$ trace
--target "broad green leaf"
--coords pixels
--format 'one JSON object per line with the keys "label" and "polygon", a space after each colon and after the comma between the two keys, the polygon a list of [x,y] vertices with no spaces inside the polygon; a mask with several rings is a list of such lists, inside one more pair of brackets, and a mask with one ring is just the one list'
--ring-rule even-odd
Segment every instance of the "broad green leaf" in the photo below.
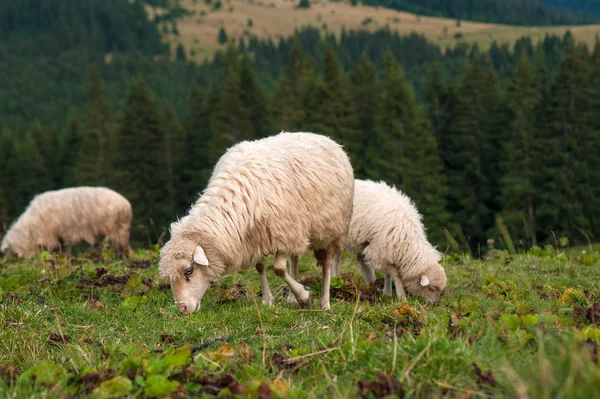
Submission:
{"label": "broad green leaf", "polygon": [[176,391],[179,387],[179,383],[175,381],[170,381],[163,376],[159,375],[150,375],[146,380],[146,386],[144,389],[144,391],[147,396],[156,397],[165,396],[170,394]]}
{"label": "broad green leaf", "polygon": [[131,381],[127,378],[123,376],[117,376],[109,380],[102,382],[100,386],[94,389],[92,393],[92,397],[100,399],[116,398],[125,396],[131,392],[133,386]]}
{"label": "broad green leaf", "polygon": [[36,382],[46,385],[53,385],[65,376],[66,374],[62,367],[49,360],[45,360],[37,365],[32,367],[20,376],[17,381],[19,383],[31,382],[33,376]]}

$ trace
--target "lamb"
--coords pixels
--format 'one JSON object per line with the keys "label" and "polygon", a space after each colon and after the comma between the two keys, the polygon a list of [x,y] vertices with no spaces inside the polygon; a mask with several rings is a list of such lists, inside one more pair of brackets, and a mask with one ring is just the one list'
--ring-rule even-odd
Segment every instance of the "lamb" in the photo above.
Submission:
{"label": "lamb", "polygon": [[42,249],[52,250],[59,247],[61,239],[65,245],[71,245],[84,240],[92,246],[98,237],[107,237],[113,245],[122,249],[127,253],[130,251],[129,241],[132,216],[132,207],[128,200],[120,194],[110,189],[102,187],[75,187],[45,192],[34,197],[24,212],[9,229],[2,241],[0,248],[2,252],[12,252],[21,257],[31,258]]}
{"label": "lamb", "polygon": [[[345,247],[355,249],[363,277],[368,284],[375,281],[374,269],[385,273],[384,295],[392,296],[391,278],[394,278],[398,299],[406,300],[404,288],[413,294],[423,298],[430,304],[437,302],[447,287],[447,278],[443,267],[438,263],[441,257],[439,252],[427,241],[425,230],[422,224],[421,217],[411,199],[398,190],[384,183],[356,179],[355,186],[353,214]],[[335,268],[339,269],[340,260],[338,256]]]}
{"label": "lamb", "polygon": [[277,276],[283,279],[301,306],[310,306],[309,292],[286,271],[286,261],[288,257],[301,255],[309,250],[313,250],[318,263],[324,270],[320,305],[321,309],[329,309],[330,272],[334,258],[342,251],[352,214],[354,183],[353,169],[346,153],[340,145],[328,137],[312,133],[282,133],[255,141],[244,141],[229,148],[216,164],[208,185],[200,197],[192,206],[187,215],[170,226],[171,239],[161,248],[159,266],[160,278],[169,279],[179,311],[189,314],[199,309],[201,300],[210,283],[221,276],[255,265],[261,279],[263,304],[269,305],[274,302],[267,281],[263,256],[271,254],[275,256],[272,268]]}

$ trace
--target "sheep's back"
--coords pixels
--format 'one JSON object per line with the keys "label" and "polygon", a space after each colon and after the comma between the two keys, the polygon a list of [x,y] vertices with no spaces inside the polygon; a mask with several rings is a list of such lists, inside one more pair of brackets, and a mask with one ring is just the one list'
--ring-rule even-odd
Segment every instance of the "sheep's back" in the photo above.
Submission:
{"label": "sheep's back", "polygon": [[281,134],[252,142],[242,142],[229,149],[218,162],[205,192],[190,211],[190,215],[198,215],[211,222],[211,228],[229,239],[238,239],[249,247],[258,248],[261,253],[278,253],[301,254],[310,248],[315,249],[325,248],[341,239],[341,245],[345,239],[351,216],[354,188],[353,170],[348,157],[340,145],[325,136],[308,133],[281,133]]}

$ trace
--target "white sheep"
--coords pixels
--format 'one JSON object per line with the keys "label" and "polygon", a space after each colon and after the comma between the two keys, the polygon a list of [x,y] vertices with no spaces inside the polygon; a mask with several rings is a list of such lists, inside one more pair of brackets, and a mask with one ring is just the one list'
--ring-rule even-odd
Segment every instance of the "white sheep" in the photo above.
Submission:
{"label": "white sheep", "polygon": [[130,202],[120,194],[107,188],[101,187],[75,187],[45,192],[34,197],[24,212],[9,229],[2,241],[0,248],[2,252],[12,252],[20,256],[30,258],[42,249],[51,250],[59,247],[61,241],[68,246],[84,240],[92,246],[98,237],[107,237],[113,244],[126,252],[130,251],[129,241],[132,216],[132,210]]}
{"label": "white sheep", "polygon": [[[406,299],[404,289],[415,295],[423,298],[429,303],[437,302],[447,286],[447,278],[443,267],[438,263],[442,255],[428,242],[420,215],[410,198],[398,190],[384,183],[356,179],[353,212],[345,248],[356,250],[357,256],[365,282],[370,283],[375,281],[374,269],[385,273],[384,295],[392,296],[390,277],[394,279],[398,298],[402,300]],[[339,270],[340,259],[338,255],[334,269]]]}
{"label": "white sheep", "polygon": [[161,250],[159,266],[161,278],[170,280],[176,302],[180,311],[190,313],[198,309],[202,298],[210,283],[219,277],[255,264],[260,276],[264,304],[271,304],[273,300],[266,278],[263,256],[271,254],[275,256],[273,268],[277,276],[281,277],[302,306],[310,306],[309,292],[286,272],[286,259],[291,256],[299,256],[312,249],[319,265],[323,267],[323,281],[320,305],[322,309],[329,309],[330,271],[333,260],[343,248],[351,218],[354,187],[353,170],[347,155],[339,144],[327,137],[311,133],[283,133],[255,141],[244,141],[230,148],[218,161],[206,189],[185,217],[170,226],[171,237]]}

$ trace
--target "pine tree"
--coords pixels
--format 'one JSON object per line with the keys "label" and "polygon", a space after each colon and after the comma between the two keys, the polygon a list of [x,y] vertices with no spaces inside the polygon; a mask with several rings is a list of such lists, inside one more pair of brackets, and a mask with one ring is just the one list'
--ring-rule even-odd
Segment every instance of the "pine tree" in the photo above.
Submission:
{"label": "pine tree", "polygon": [[457,103],[453,110],[452,130],[445,142],[445,160],[449,186],[448,208],[455,221],[462,229],[470,241],[472,249],[476,249],[478,244],[485,240],[487,232],[494,224],[494,201],[492,180],[497,177],[496,162],[499,162],[499,149],[494,147],[494,143],[499,140],[497,133],[498,92],[497,83],[488,63],[482,60],[475,48],[469,62],[466,66],[462,80],[457,93]]}
{"label": "pine tree", "polygon": [[314,132],[318,132],[320,114],[319,105],[320,107],[320,102],[318,98],[318,87],[319,89],[318,75],[316,68],[312,60],[308,59],[304,62],[304,64],[302,75],[302,81],[300,97],[302,105],[302,122],[305,127],[304,130]]}
{"label": "pine tree", "polygon": [[323,61],[323,81],[318,84],[315,95],[314,112],[312,116],[312,126],[308,125],[316,132],[332,137],[343,145],[354,162],[360,155],[357,147],[358,140],[358,121],[353,100],[348,90],[348,86],[336,56],[330,44],[326,49]]}
{"label": "pine tree", "polygon": [[354,66],[350,72],[349,79],[350,89],[357,114],[357,123],[359,140],[356,147],[357,156],[354,165],[355,176],[358,178],[363,178],[367,176],[368,164],[369,158],[365,155],[370,152],[368,148],[372,145],[376,127],[376,116],[379,106],[379,92],[380,88],[376,73],[375,67],[369,60],[367,54],[363,52],[360,59],[359,63]]}
{"label": "pine tree", "polygon": [[188,206],[198,198],[199,194],[204,188],[208,182],[215,160],[219,157],[211,153],[211,147],[213,140],[213,136],[210,121],[220,100],[221,89],[212,81],[210,81],[206,96],[204,98],[197,86],[193,86],[190,95],[187,128],[187,148],[186,165],[183,183],[185,187],[186,197],[186,206]]}
{"label": "pine tree", "polygon": [[82,141],[77,164],[77,174],[76,178],[78,185],[104,185],[108,183],[109,167],[109,158],[111,119],[110,108],[104,97],[104,90],[102,80],[95,66],[93,66],[86,86],[88,99],[88,106],[86,124],[82,132]]}
{"label": "pine tree", "polygon": [[371,179],[381,179],[398,187],[413,200],[424,217],[425,224],[430,228],[429,236],[432,241],[442,242],[443,228],[449,219],[445,206],[446,184],[443,174],[443,167],[437,151],[437,146],[431,127],[418,106],[412,92],[405,81],[403,71],[389,51],[386,56],[385,80],[382,85],[381,111],[378,116],[375,145],[371,148],[379,150],[368,155],[372,160],[372,167],[369,171]]}
{"label": "pine tree", "polygon": [[75,116],[71,115],[69,118],[66,131],[63,137],[63,142],[61,146],[63,148],[62,155],[62,174],[61,183],[62,187],[71,187],[77,185],[76,175],[77,161],[82,143],[82,127],[80,122]]}
{"label": "pine tree", "polygon": [[260,87],[250,60],[247,54],[244,54],[241,61],[239,70],[240,94],[240,99],[245,111],[247,120],[252,124],[252,130],[250,133],[250,138],[258,138],[267,136],[275,133],[265,129],[267,118],[267,107],[265,95]]}
{"label": "pine tree", "polygon": [[586,162],[587,166],[588,180],[589,184],[584,189],[587,196],[584,200],[587,204],[587,215],[590,220],[592,234],[596,237],[600,237],[600,215],[597,211],[600,207],[600,184],[591,182],[600,182],[600,148],[600,39],[597,35],[592,56],[589,61],[591,69],[590,74],[589,87],[592,100],[592,109],[589,115],[589,125],[592,130],[592,134],[588,136],[591,142],[587,143],[588,149]]}
{"label": "pine tree", "polygon": [[501,198],[503,219],[513,237],[537,246],[537,239],[535,233],[535,187],[533,178],[536,169],[541,167],[533,162],[536,158],[534,142],[537,124],[536,115],[537,108],[541,100],[537,92],[536,81],[533,68],[529,63],[526,53],[522,53],[513,78],[507,89],[507,98],[512,122],[503,143],[504,157],[504,176],[501,180]]}
{"label": "pine tree", "polygon": [[580,230],[589,233],[594,230],[595,212],[594,206],[597,202],[597,198],[591,198],[590,194],[597,190],[597,172],[589,170],[597,161],[597,138],[598,132],[594,127],[595,113],[593,89],[590,84],[591,76],[588,56],[585,51],[571,44],[559,68],[552,84],[545,107],[543,124],[535,140],[541,148],[539,163],[544,168],[538,168],[534,181],[539,188],[539,205],[537,211],[537,226],[539,236],[544,243],[553,241],[552,232],[558,237],[565,236],[570,237],[581,236]]}
{"label": "pine tree", "polygon": [[33,141],[39,150],[42,157],[43,167],[45,174],[40,190],[46,191],[61,188],[62,182],[62,148],[57,130],[52,127],[45,129],[39,122],[35,122],[30,132]]}
{"label": "pine tree", "polygon": [[8,229],[10,222],[15,216],[16,212],[15,207],[15,187],[11,184],[12,182],[10,177],[11,171],[8,166],[10,160],[16,158],[16,148],[13,133],[7,129],[2,132],[0,136],[0,232],[4,232]]}
{"label": "pine tree", "polygon": [[185,207],[188,205],[183,197],[185,193],[181,177],[185,168],[186,138],[185,131],[178,123],[172,105],[167,102],[162,118],[162,131],[164,135],[164,152],[166,172],[168,215],[172,218],[179,213],[185,211]]}
{"label": "pine tree", "polygon": [[167,179],[165,171],[164,138],[156,109],[143,82],[138,78],[131,87],[127,99],[117,139],[118,143],[119,153],[115,163],[115,170],[119,171],[118,182],[119,191],[131,201],[134,211],[134,228],[140,228],[150,242],[154,242],[164,229],[164,224],[169,217],[164,206],[165,190]]}
{"label": "pine tree", "polygon": [[9,186],[14,188],[11,200],[15,205],[16,212],[15,217],[24,210],[27,205],[33,198],[36,195],[47,190],[47,173],[44,163],[44,159],[31,131],[26,133],[22,140],[17,141],[15,156],[9,159],[6,166],[6,172]]}
{"label": "pine tree", "polygon": [[229,147],[241,141],[252,138],[252,123],[248,119],[241,96],[237,58],[235,47],[231,44],[226,55],[224,68],[225,74],[225,82],[217,105],[211,115],[210,126],[212,133],[211,138],[209,160],[213,165]]}
{"label": "pine tree", "polygon": [[182,45],[183,44],[179,44],[177,47],[176,52],[176,60],[181,61],[186,61],[186,54],[185,50]]}
{"label": "pine tree", "polygon": [[226,44],[228,41],[228,36],[226,32],[224,27],[221,27],[218,34],[218,43],[221,44]]}
{"label": "pine tree", "polygon": [[289,59],[289,63],[284,72],[280,74],[274,93],[271,99],[269,122],[270,129],[274,133],[282,131],[295,131],[300,130],[303,122],[302,90],[303,68],[303,57],[299,39],[296,35],[293,41],[290,50]]}

